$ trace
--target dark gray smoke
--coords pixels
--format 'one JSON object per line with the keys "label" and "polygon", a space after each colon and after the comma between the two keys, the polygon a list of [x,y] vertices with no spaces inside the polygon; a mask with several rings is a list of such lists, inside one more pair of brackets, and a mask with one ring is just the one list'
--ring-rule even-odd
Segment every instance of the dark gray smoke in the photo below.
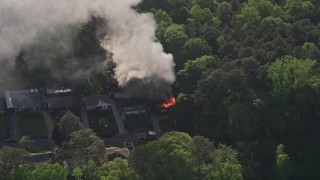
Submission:
{"label": "dark gray smoke", "polygon": [[[3,65],[0,70],[1,82],[7,81],[7,70],[15,66],[15,60],[21,51],[26,51],[28,52],[24,59],[29,68],[41,65],[51,68],[55,76],[66,76],[73,78],[89,75],[93,68],[96,70],[103,67],[105,63],[97,63],[84,69],[78,69],[78,59],[71,57],[67,57],[67,54],[72,54],[73,49],[72,44],[72,36],[75,25],[87,23],[93,17],[97,17],[106,20],[107,25],[101,30],[108,34],[101,39],[101,46],[111,53],[113,62],[116,64],[115,72],[115,76],[120,87],[129,87],[133,90],[130,94],[136,94],[135,91],[141,94],[141,86],[144,90],[148,89],[147,94],[153,97],[155,92],[166,94],[170,89],[170,85],[174,82],[175,78],[173,70],[174,65],[172,55],[164,53],[161,44],[155,42],[155,35],[156,24],[152,14],[148,13],[138,13],[132,7],[139,4],[142,0],[57,0],[53,1],[33,0],[0,0],[0,65]],[[65,68],[59,69],[54,69],[54,66],[57,61],[64,64]],[[70,69],[77,69],[76,71],[67,71]],[[106,61],[109,60],[106,56]]]}

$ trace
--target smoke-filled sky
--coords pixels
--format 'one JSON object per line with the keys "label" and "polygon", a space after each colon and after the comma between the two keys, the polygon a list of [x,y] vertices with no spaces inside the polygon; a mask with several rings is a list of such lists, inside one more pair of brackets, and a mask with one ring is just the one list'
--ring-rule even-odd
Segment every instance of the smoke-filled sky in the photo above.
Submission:
{"label": "smoke-filled sky", "polygon": [[[28,51],[25,60],[29,68],[42,64],[48,67],[52,66],[53,59],[68,53],[73,50],[70,35],[70,24],[74,23],[79,23],[83,24],[88,22],[92,16],[101,18],[106,20],[107,26],[102,29],[107,34],[104,38],[100,39],[102,47],[112,54],[112,59],[116,64],[115,73],[115,77],[121,87],[125,87],[129,83],[132,88],[139,91],[139,87],[133,87],[138,80],[137,86],[144,84],[155,86],[155,90],[159,90],[169,88],[164,86],[170,86],[175,80],[173,69],[174,66],[172,54],[164,54],[162,44],[154,42],[156,25],[152,14],[148,13],[138,13],[132,7],[140,3],[142,0],[56,0],[52,1],[36,0],[0,0],[0,66],[0,73],[2,83],[8,66],[13,67],[17,56],[23,51]],[[68,72],[70,77],[74,78],[79,74],[84,74],[93,67],[88,67],[88,69],[80,69],[76,72]],[[78,60],[71,58],[65,60],[65,66],[76,66]],[[53,73],[64,75],[64,70],[54,70]],[[94,66],[100,67],[102,64],[95,64]]]}

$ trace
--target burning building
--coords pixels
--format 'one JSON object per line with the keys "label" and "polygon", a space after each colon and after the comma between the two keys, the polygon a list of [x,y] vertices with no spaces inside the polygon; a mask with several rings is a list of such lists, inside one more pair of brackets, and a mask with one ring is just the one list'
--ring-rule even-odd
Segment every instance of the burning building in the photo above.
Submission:
{"label": "burning building", "polygon": [[145,113],[148,111],[149,107],[144,101],[134,98],[131,98],[127,95],[123,93],[114,93],[114,99],[117,105],[118,109],[126,115],[133,114]]}

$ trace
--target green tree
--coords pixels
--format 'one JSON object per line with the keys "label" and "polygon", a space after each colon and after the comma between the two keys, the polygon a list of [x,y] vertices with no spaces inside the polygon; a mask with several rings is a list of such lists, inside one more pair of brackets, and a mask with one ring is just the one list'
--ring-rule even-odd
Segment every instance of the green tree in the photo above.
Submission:
{"label": "green tree", "polygon": [[213,16],[209,8],[203,8],[203,9],[198,5],[192,7],[189,13],[190,13],[191,17],[197,21],[202,23],[206,22],[210,20],[212,20]]}
{"label": "green tree", "polygon": [[301,60],[291,56],[287,56],[278,59],[272,64],[271,64],[268,70],[269,77],[271,78],[273,87],[273,95],[286,95],[290,92],[294,91],[295,89],[308,86],[315,89],[319,87],[320,80],[315,67],[317,63],[313,60],[308,59],[304,60]]}
{"label": "green tree", "polygon": [[67,173],[63,167],[63,166],[60,165],[56,163],[55,164],[45,163],[39,163],[37,164],[36,164],[35,168],[32,172],[32,176],[34,179],[41,180],[58,180],[56,179],[62,180],[66,180],[67,178]]}
{"label": "green tree", "polygon": [[18,168],[17,168],[13,171],[12,171],[10,175],[7,179],[10,180],[33,180],[32,175],[30,168],[26,165],[19,165]]}
{"label": "green tree", "polygon": [[171,24],[172,22],[172,18],[168,15],[166,11],[164,11],[161,9],[160,9],[156,11],[155,14],[155,18],[157,22],[158,23],[163,22]]}
{"label": "green tree", "polygon": [[83,129],[84,127],[80,120],[80,118],[71,112],[69,110],[65,115],[61,117],[60,122],[60,130],[64,136],[65,136],[68,140],[72,132],[74,132]]}
{"label": "green tree", "polygon": [[179,71],[177,75],[177,84],[180,89],[181,92],[186,93],[192,93],[197,87],[197,83],[200,79],[202,75],[202,74],[206,69],[210,67],[214,67],[216,62],[213,56],[203,56],[194,60],[190,60],[185,63],[184,68]]}
{"label": "green tree", "polygon": [[100,179],[101,175],[100,169],[99,169],[94,161],[90,160],[89,160],[87,164],[82,167],[83,179],[97,180]]}
{"label": "green tree", "polygon": [[210,171],[205,171],[209,169],[207,168],[208,164],[212,163],[213,159],[214,145],[210,140],[204,137],[200,136],[197,136],[193,137],[192,141],[189,146],[189,150],[195,158],[198,168],[197,166],[198,172],[197,179],[208,179]]}
{"label": "green tree", "polygon": [[254,7],[246,6],[244,6],[241,11],[241,13],[237,15],[237,20],[241,22],[242,22],[243,26],[242,25],[243,29],[250,29],[255,27],[260,23],[261,19],[261,17],[258,10]]}
{"label": "green tree", "polygon": [[179,8],[184,5],[185,1],[186,0],[167,0],[167,1],[169,4],[170,5],[174,8]]}
{"label": "green tree", "polygon": [[288,17],[286,18],[293,20],[302,19],[308,17],[314,13],[315,8],[313,4],[308,0],[286,0],[285,7],[284,5],[285,12]]}
{"label": "green tree", "polygon": [[303,49],[305,50],[307,58],[315,59],[319,59],[320,57],[320,51],[318,47],[315,43],[311,42],[305,42],[303,45]]}
{"label": "green tree", "polygon": [[[159,139],[159,140],[149,143],[141,148],[138,148],[134,151],[130,161],[134,169],[139,169],[138,174],[142,177],[148,179],[192,179],[193,174],[195,169],[194,161],[190,152],[187,151],[188,144],[191,142],[191,138],[188,134],[180,132],[168,132]],[[144,152],[150,152],[143,157],[143,161],[135,158],[142,157],[137,155],[139,155],[141,150]],[[144,173],[143,175],[139,173]]]}
{"label": "green tree", "polygon": [[239,162],[237,157],[237,153],[235,150],[228,146],[221,144],[220,143],[218,147],[214,152],[214,162],[212,166],[212,172],[210,176],[210,179],[234,180],[241,180],[243,179],[242,174],[242,167]]}
{"label": "green tree", "polygon": [[80,166],[81,167],[88,164],[89,160],[95,160],[100,161],[103,157],[104,147],[104,143],[101,139],[97,137],[91,129],[81,129],[83,130],[76,131],[72,133],[71,132],[70,140],[67,142],[63,143],[62,147],[59,149],[58,154],[58,159],[65,160],[68,162],[70,167],[76,167]]}
{"label": "green tree", "polygon": [[170,15],[172,18],[174,23],[180,24],[184,24],[186,21],[186,20],[189,16],[189,10],[185,7],[180,7],[180,8],[172,10],[170,13]]}
{"label": "green tree", "polygon": [[117,158],[112,161],[107,163],[105,163],[100,167],[99,168],[102,174],[101,179],[106,180],[112,179],[123,180],[138,180],[139,178],[139,176],[128,166],[128,162],[127,161],[120,158]]}
{"label": "green tree", "polygon": [[217,39],[218,46],[219,44],[220,46],[224,44],[226,41],[224,37],[223,36],[219,36]]}
{"label": "green tree", "polygon": [[165,44],[166,46],[164,36],[165,32],[170,25],[170,24],[167,23],[163,21],[160,22],[160,24],[159,22],[156,30],[156,34],[157,40],[161,42],[164,46]]}
{"label": "green tree", "polygon": [[209,55],[211,51],[211,47],[209,45],[206,41],[199,38],[191,38],[184,44],[183,49],[183,53],[185,58],[191,60],[191,59],[195,59],[205,55]]}
{"label": "green tree", "polygon": [[22,146],[27,150],[30,148],[33,142],[33,140],[31,140],[30,136],[22,136],[20,140],[19,141],[20,145]]}
{"label": "green tree", "polygon": [[83,179],[82,176],[83,178],[83,173],[80,167],[76,167],[76,168],[72,170],[72,175],[75,179],[76,180],[82,180]]}
{"label": "green tree", "polygon": [[173,24],[169,26],[164,33],[164,36],[165,46],[168,50],[169,52],[173,53],[174,57],[175,57],[175,61],[177,68],[181,68],[183,65],[184,61],[182,58],[182,49],[184,45],[188,39],[188,37],[186,34],[182,25]]}
{"label": "green tree", "polygon": [[8,176],[10,172],[14,171],[18,166],[23,164],[25,161],[26,156],[30,155],[30,153],[23,149],[17,148],[13,148],[5,146],[0,151],[0,165],[1,171],[0,169],[1,174],[0,177],[4,178],[4,177]]}
{"label": "green tree", "polygon": [[132,152],[129,157],[129,164],[139,175],[142,179],[147,179],[152,177],[152,171],[150,170],[150,166],[151,168],[153,162],[152,159],[153,154],[157,151],[157,142],[155,141],[151,142],[150,142],[145,145],[136,147],[135,151]]}
{"label": "green tree", "polygon": [[198,5],[203,8],[210,8],[210,9],[214,7],[215,3],[215,0],[192,0],[192,4],[194,5]]}
{"label": "green tree", "polygon": [[217,13],[219,20],[220,20],[224,23],[229,23],[231,21],[234,11],[233,13],[233,8],[231,4],[225,1],[224,1],[218,5]]}
{"label": "green tree", "polygon": [[174,107],[174,117],[175,129],[181,131],[187,132],[191,134],[195,134],[197,133],[199,129],[196,123],[198,119],[194,117],[197,112],[194,107],[193,103],[193,99],[190,94],[183,93],[179,93],[178,97],[176,99],[176,103]]}
{"label": "green tree", "polygon": [[276,161],[275,168],[279,179],[283,180],[284,179],[290,179],[291,175],[290,159],[288,155],[284,152],[284,146],[281,144],[280,143],[277,147],[276,154]]}
{"label": "green tree", "polygon": [[[250,0],[244,4],[244,7],[243,7],[241,12],[238,17],[239,18],[243,20],[245,26],[250,26],[257,23],[260,20],[262,20],[267,17],[279,17],[282,15],[282,11],[280,7],[278,5],[274,5],[270,0]],[[254,11],[252,12],[250,14],[250,11]]]}

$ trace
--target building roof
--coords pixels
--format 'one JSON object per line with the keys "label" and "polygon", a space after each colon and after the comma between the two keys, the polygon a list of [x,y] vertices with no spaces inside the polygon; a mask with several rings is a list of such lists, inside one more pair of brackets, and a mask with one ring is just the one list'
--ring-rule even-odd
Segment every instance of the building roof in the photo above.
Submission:
{"label": "building roof", "polygon": [[123,156],[123,158],[127,158],[125,159],[129,158],[129,152],[127,148],[111,147],[105,149],[105,154],[108,159],[108,156],[116,155],[117,154],[121,156]]}
{"label": "building roof", "polygon": [[111,104],[110,100],[109,99],[108,95],[98,95],[96,96],[88,96],[84,97],[84,100],[86,104],[87,109],[92,109],[96,108],[99,104],[107,105],[105,104]]}
{"label": "building roof", "polygon": [[48,106],[49,109],[53,109],[66,108],[72,107],[76,105],[77,105],[77,101],[74,95],[70,89],[47,89],[46,92],[46,98]]}
{"label": "building roof", "polygon": [[41,102],[40,97],[38,93],[37,89],[28,89],[24,90],[15,90],[5,91],[4,96],[5,94],[5,100],[7,109],[8,108],[37,108],[41,107]]}
{"label": "building roof", "polygon": [[70,96],[51,97],[47,99],[48,104],[48,108],[51,109],[67,108],[72,107],[76,105],[77,105],[76,97],[68,95]]}
{"label": "building roof", "polygon": [[116,92],[118,93],[114,93],[114,99],[118,107],[128,107],[139,106],[143,106],[147,104],[143,101],[136,98],[130,98],[127,94],[123,93]]}
{"label": "building roof", "polygon": [[115,99],[129,99],[130,98],[127,94],[120,92],[115,92],[117,93],[113,93]]}

